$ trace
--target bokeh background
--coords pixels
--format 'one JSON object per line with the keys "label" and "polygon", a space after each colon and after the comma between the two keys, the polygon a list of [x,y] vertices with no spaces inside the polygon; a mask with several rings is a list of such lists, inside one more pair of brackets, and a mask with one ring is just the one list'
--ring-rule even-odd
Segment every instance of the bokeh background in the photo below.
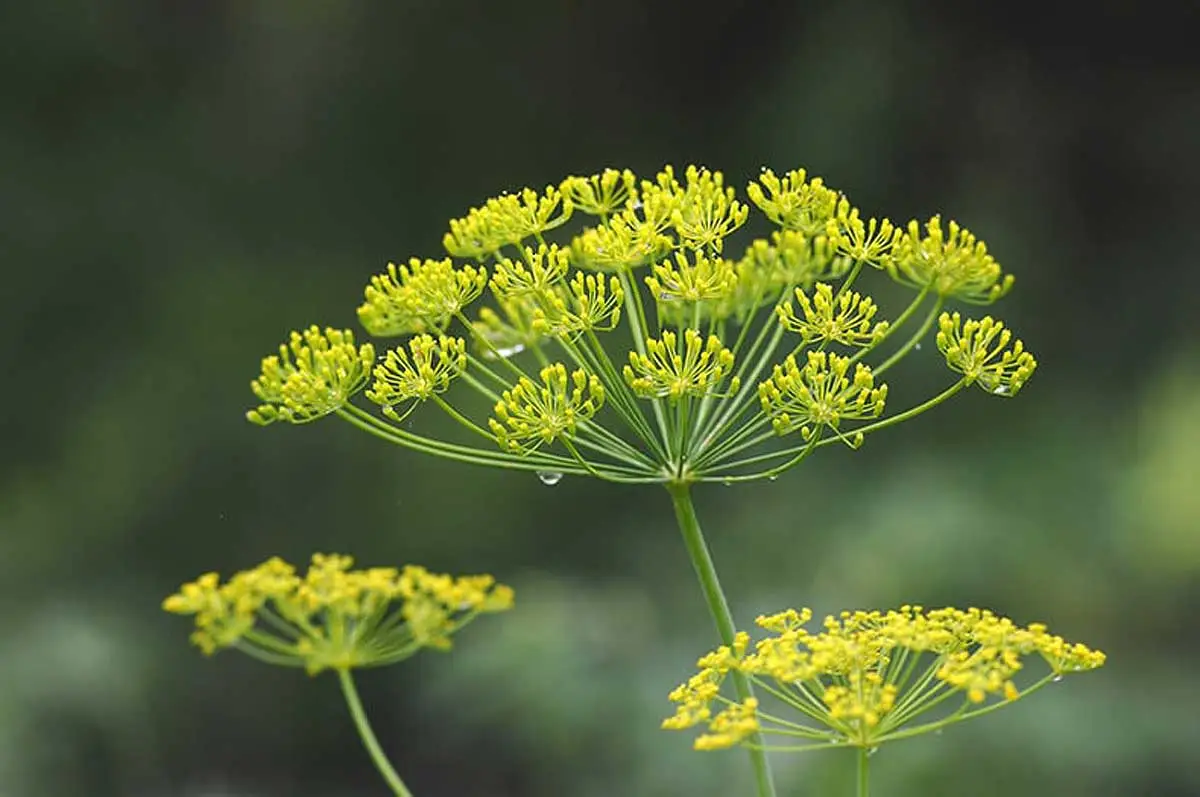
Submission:
{"label": "bokeh background", "polygon": [[[782,606],[885,607],[907,602],[984,605],[1108,651],[1110,664],[978,723],[890,747],[873,761],[879,795],[1191,795],[1200,793],[1200,692],[1196,685],[1200,599],[1200,343],[1197,333],[1200,98],[1195,16],[1184,3],[1005,4],[665,2],[81,2],[6,3],[0,13],[0,361],[5,387],[0,398],[0,796],[322,797],[383,794],[331,680],[268,668],[229,653],[206,661],[186,644],[187,622],[159,611],[160,598],[205,569],[238,570],[275,553],[302,562],[312,550],[351,551],[367,564],[418,562],[449,572],[493,571],[518,589],[519,611],[473,625],[451,657],[430,654],[360,679],[381,736],[418,796],[570,797],[749,794],[745,755],[692,753],[689,736],[657,731],[669,690],[714,640],[663,491],[568,479],[550,489],[530,475],[467,468],[392,449],[337,422],[262,430],[243,421],[258,363],[291,329],[312,323],[350,326],[365,281],[389,260],[438,255],[446,221],[498,192],[623,165],[648,176],[664,164],[706,163],[740,187],[762,167],[809,167],[872,213],[903,220],[943,211],[981,234],[1019,283],[997,310],[1039,355],[1039,373],[1015,402],[973,392],[852,452],[827,450],[778,482],[698,491],[697,502],[740,624]],[[848,794],[849,754],[775,759],[781,795]],[[936,389],[945,380],[931,346],[905,364],[906,379]]]}

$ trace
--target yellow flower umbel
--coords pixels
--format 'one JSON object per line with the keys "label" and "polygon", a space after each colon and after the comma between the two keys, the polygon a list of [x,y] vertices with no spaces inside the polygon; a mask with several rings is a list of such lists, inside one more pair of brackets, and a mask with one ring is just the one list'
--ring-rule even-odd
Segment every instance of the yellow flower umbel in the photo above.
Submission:
{"label": "yellow flower umbel", "polygon": [[[973,383],[996,395],[1013,396],[1033,372],[1036,361],[999,321],[964,319],[944,311],[946,302],[992,303],[1013,286],[983,242],[952,221],[900,226],[861,214],[842,193],[800,169],[778,175],[766,168],[741,199],[721,172],[690,165],[680,173],[668,165],[652,179],[640,180],[628,170],[569,177],[539,192],[527,188],[490,199],[449,224],[445,259],[413,258],[370,279],[357,315],[371,335],[403,339],[368,368],[374,350],[354,349],[349,333],[307,331],[264,365],[253,387],[264,403],[250,413],[251,420],[305,422],[333,413],[388,442],[466,462],[532,471],[595,476],[610,481],[684,486],[701,481],[733,482],[777,476],[823,446],[840,441],[858,447],[869,434],[928,410]],[[957,379],[926,400],[888,414],[885,374],[929,336],[938,323],[937,343]],[[861,286],[868,276],[887,276],[916,290],[910,304],[888,318]],[[462,433],[459,439],[428,438],[407,419],[430,402],[451,416]],[[724,256],[756,207],[777,230],[748,242],[740,260]],[[373,374],[366,397],[380,412],[352,400]],[[460,398],[460,390],[474,391],[482,401]]]}
{"label": "yellow flower umbel", "polygon": [[316,554],[303,577],[284,561],[275,557],[222,583],[217,573],[206,573],[163,601],[167,612],[194,616],[196,628],[190,639],[206,654],[232,647],[268,663],[302,667],[311,675],[327,669],[342,670],[390,665],[407,658],[422,648],[449,649],[452,635],[478,615],[506,610],[512,606],[513,592],[489,576],[454,577],[430,573],[421,567],[353,569],[349,556]]}
{"label": "yellow flower umbel", "polygon": [[355,669],[385,666],[407,659],[421,649],[450,650],[452,635],[479,615],[507,610],[513,605],[513,591],[487,575],[455,577],[431,573],[421,567],[353,569],[350,556],[315,554],[304,576],[277,556],[222,583],[218,573],[206,573],[164,600],[163,609],[171,613],[195,616],[195,630],[190,639],[207,655],[232,647],[266,663],[303,668],[312,676],[329,669],[336,673],[348,708],[368,754],[395,797],[413,797],[383,751],[369,723],[351,673]]}
{"label": "yellow flower umbel", "polygon": [[[1105,654],[1050,634],[1042,623],[1024,627],[986,610],[949,608],[926,611],[917,605],[890,611],[848,612],[827,619],[816,633],[806,629],[812,612],[790,610],[756,621],[768,634],[751,651],[749,634],[739,631],[732,646],[724,646],[698,660],[699,672],[669,695],[677,713],[663,722],[664,729],[705,728],[694,744],[699,751],[763,742],[766,750],[797,751],[834,747],[854,747],[869,751],[883,743],[929,732],[988,712],[1026,696],[1065,675],[1099,668],[1105,661]],[[755,699],[725,697],[720,686],[730,674],[742,674],[773,699],[765,706]]]}

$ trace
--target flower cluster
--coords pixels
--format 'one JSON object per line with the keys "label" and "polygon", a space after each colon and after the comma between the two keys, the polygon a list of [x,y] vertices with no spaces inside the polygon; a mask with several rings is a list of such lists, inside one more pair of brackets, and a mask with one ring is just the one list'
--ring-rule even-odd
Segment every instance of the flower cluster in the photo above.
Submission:
{"label": "flower cluster", "polygon": [[[369,279],[357,317],[372,336],[407,338],[376,361],[370,345],[355,347],[351,333],[310,328],[266,360],[252,387],[262,404],[248,414],[257,423],[306,422],[332,413],[390,442],[470,462],[536,471],[587,474],[618,482],[684,483],[762,478],[794,465],[820,445],[840,441],[859,446],[867,434],[927,410],[973,383],[996,395],[1013,396],[1030,377],[1037,362],[999,321],[966,319],[945,309],[946,302],[992,303],[1013,286],[984,244],[966,229],[938,217],[897,227],[886,219],[867,218],[841,193],[800,169],[779,175],[766,168],[740,198],[721,172],[690,165],[680,174],[668,165],[651,180],[613,169],[492,198],[450,223],[444,259],[413,258]],[[923,403],[886,415],[888,386],[879,378],[936,327],[937,345],[958,380]],[[449,414],[463,431],[463,441],[430,439],[398,423],[427,402]],[[876,274],[916,289],[909,305],[888,319],[860,284]],[[753,206],[777,229],[748,243],[739,258],[729,242],[748,223]],[[352,401],[361,390],[381,411],[374,413]],[[460,399],[458,389],[476,392],[481,401]]]}
{"label": "flower cluster", "polygon": [[293,566],[276,557],[222,582],[217,573],[206,573],[163,601],[165,611],[195,617],[195,630],[190,638],[206,655],[231,646],[268,663],[303,667],[312,675],[327,669],[343,670],[389,665],[409,657],[422,648],[450,649],[452,635],[478,615],[506,610],[513,605],[513,591],[487,575],[455,577],[431,573],[421,567],[353,569],[350,556],[315,554],[305,575],[298,574]]}
{"label": "flower cluster", "polygon": [[[699,672],[669,695],[677,706],[675,715],[662,722],[666,729],[706,728],[695,742],[696,749],[713,750],[747,743],[761,734],[769,749],[805,750],[817,747],[848,746],[871,749],[884,742],[925,733],[976,716],[1024,696],[1065,675],[1099,668],[1105,661],[1105,654],[1054,636],[1040,622],[1024,627],[986,610],[902,606],[899,610],[843,612],[839,617],[826,617],[822,628],[814,633],[806,628],[812,612],[789,610],[756,621],[768,634],[751,649],[749,633],[739,631],[732,645],[721,647],[698,660]],[[726,677],[736,673],[746,676],[779,706],[766,709],[754,698],[736,700],[720,693]],[[1042,661],[1044,672],[1017,686],[1029,659]]]}

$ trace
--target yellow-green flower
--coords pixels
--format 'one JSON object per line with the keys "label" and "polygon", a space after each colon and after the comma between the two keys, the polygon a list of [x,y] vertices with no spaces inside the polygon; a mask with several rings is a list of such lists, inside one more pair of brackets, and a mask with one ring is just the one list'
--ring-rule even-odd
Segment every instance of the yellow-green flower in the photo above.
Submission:
{"label": "yellow-green flower", "polygon": [[[696,329],[685,329],[683,336],[683,350],[678,350],[678,336],[672,331],[663,332],[661,339],[647,339],[645,354],[630,352],[629,363],[624,369],[625,379],[636,395],[644,398],[655,397],[677,400],[685,396],[703,396],[709,394],[730,373],[734,360],[732,352],[724,346],[718,336],[710,335],[706,341]],[[730,392],[736,391],[739,383],[735,377],[730,384]]]}
{"label": "yellow-green flower", "polygon": [[1025,350],[1021,340],[1012,341],[1012,334],[1003,323],[988,316],[980,320],[962,320],[958,312],[951,314],[943,313],[939,318],[936,342],[951,369],[962,374],[968,384],[975,383],[988,392],[1009,397],[1015,395],[1032,375],[1037,365],[1035,358]]}
{"label": "yellow-green flower", "polygon": [[[271,358],[255,386],[265,403],[249,415],[259,424],[284,419],[300,423],[334,411],[356,427],[400,446],[480,465],[594,477],[622,483],[688,484],[774,478],[835,439],[856,448],[869,435],[930,410],[973,382],[995,393],[1014,394],[1033,371],[1034,359],[995,322],[942,322],[938,342],[951,368],[964,376],[935,394],[883,415],[888,386],[875,383],[932,335],[948,300],[993,301],[1012,285],[980,241],[953,222],[932,221],[900,230],[886,219],[867,218],[842,194],[800,169],[779,174],[765,169],[742,198],[720,172],[692,165],[678,172],[669,165],[647,180],[617,168],[492,198],[452,222],[444,243],[451,258],[409,260],[371,278],[358,313],[369,334],[406,337],[405,344],[370,366],[353,366],[354,349],[330,369]],[[427,399],[468,436],[451,441],[397,422]],[[886,318],[862,282],[891,277],[916,289]],[[754,206],[779,227],[762,240],[745,240],[740,260],[724,258]],[[374,373],[367,397],[385,416],[349,400]],[[567,225],[576,209],[587,216],[581,226]],[[848,358],[825,350],[855,349]]]}
{"label": "yellow-green flower", "polygon": [[621,319],[621,309],[625,293],[618,278],[610,277],[606,283],[603,275],[575,272],[569,283],[543,296],[532,314],[531,330],[537,334],[572,338],[580,333],[613,330]]}
{"label": "yellow-green flower", "polygon": [[688,253],[676,253],[674,262],[667,260],[652,267],[652,276],[645,277],[645,282],[654,298],[660,303],[720,301],[732,296],[737,287],[737,277],[732,262],[719,258],[710,258],[696,252],[689,261]]}
{"label": "yellow-green flower", "polygon": [[885,264],[893,279],[920,289],[929,289],[942,297],[952,297],[972,304],[990,304],[1005,295],[1013,286],[1013,275],[1003,275],[1000,266],[989,253],[985,244],[952,220],[944,230],[939,216],[934,216],[926,223],[924,233],[915,220],[910,222],[906,231],[899,238]]}
{"label": "yellow-green flower", "polygon": [[[1095,669],[1105,662],[1105,654],[1050,634],[1042,623],[1022,627],[987,610],[929,609],[905,605],[898,610],[843,612],[839,617],[828,617],[815,634],[805,627],[812,617],[808,609],[758,618],[757,624],[769,633],[750,650],[750,635],[739,631],[732,646],[723,646],[698,660],[699,672],[669,695],[677,713],[663,722],[664,729],[705,728],[694,744],[698,750],[722,749],[745,743],[760,734],[768,749],[799,750],[845,746],[871,749],[883,743],[932,731],[993,710],[996,706],[1027,695],[1067,674]],[[757,700],[726,697],[720,692],[726,677],[738,672],[774,699],[765,707]],[[1041,674],[1026,674],[1031,660],[1043,664]]]}
{"label": "yellow-green flower", "polygon": [[506,300],[527,296],[536,298],[544,295],[563,279],[569,267],[569,253],[555,245],[547,246],[543,244],[536,249],[527,247],[523,249],[524,260],[515,261],[504,257],[496,263],[490,286],[499,299]]}
{"label": "yellow-green flower", "polygon": [[233,647],[268,663],[304,667],[308,673],[390,665],[409,657],[422,648],[450,649],[452,635],[480,614],[506,610],[512,606],[513,591],[487,575],[455,577],[431,573],[415,564],[399,570],[389,567],[354,570],[349,556],[315,554],[304,576],[277,556],[222,583],[217,573],[204,574],[164,600],[163,609],[171,613],[195,616],[195,630],[190,639],[207,655]]}
{"label": "yellow-green flower", "polygon": [[580,267],[598,271],[613,272],[629,271],[659,259],[672,250],[674,242],[653,223],[639,219],[635,211],[628,209],[611,219],[604,226],[588,229],[574,238],[571,244],[572,261]]}
{"label": "yellow-green flower", "polygon": [[544,367],[540,373],[541,386],[523,376],[514,387],[504,392],[494,408],[494,417],[489,420],[489,426],[501,448],[517,453],[528,453],[557,439],[570,440],[580,423],[590,419],[604,403],[604,389],[599,378],[580,369],[569,374],[562,363]]}
{"label": "yellow-green flower", "polygon": [[678,202],[670,217],[673,226],[682,241],[692,249],[719,253],[723,247],[723,239],[745,223],[749,212],[747,207],[735,199],[734,188],[724,186],[722,173],[689,165],[685,173],[686,185],[678,195]]}
{"label": "yellow-green flower", "polygon": [[313,325],[303,332],[292,332],[288,343],[280,346],[278,356],[272,355],[263,359],[260,376],[251,382],[252,391],[264,403],[247,413],[247,419],[261,426],[280,421],[298,424],[313,421],[338,410],[365,384],[375,359],[374,347],[368,343],[356,347],[351,330],[320,329]]}
{"label": "yellow-green flower", "polygon": [[636,176],[629,170],[618,171],[610,168],[604,170],[601,174],[588,177],[568,177],[560,184],[560,190],[571,202],[575,208],[590,215],[605,217],[624,207],[626,203],[636,198]]}
{"label": "yellow-green flower", "polygon": [[779,177],[770,169],[764,169],[757,182],[751,182],[747,187],[747,194],[769,219],[786,230],[798,231],[807,236],[825,234],[828,222],[836,217],[839,194],[825,186],[822,179],[818,177],[808,180],[805,169],[790,171]]}
{"label": "yellow-green flower", "polygon": [[872,218],[864,223],[857,208],[852,207],[847,198],[843,197],[838,202],[836,217],[828,223],[828,235],[835,243],[839,251],[854,260],[869,263],[876,267],[882,267],[904,231],[898,229],[886,218],[879,220]]}
{"label": "yellow-green flower", "polygon": [[447,252],[457,257],[476,258],[493,255],[506,245],[519,244],[527,238],[538,236],[565,223],[572,214],[573,207],[570,200],[556,187],[548,186],[542,195],[528,187],[515,194],[507,194],[488,200],[483,207],[471,209],[465,218],[450,221],[450,230],[442,241]]}
{"label": "yellow-green flower", "polygon": [[446,390],[453,379],[465,370],[467,363],[465,343],[461,338],[442,336],[436,339],[426,334],[410,339],[407,352],[402,346],[388,352],[384,362],[374,368],[374,384],[366,393],[367,398],[381,406],[384,414],[394,419],[399,419],[394,407],[411,401],[420,402]]}
{"label": "yellow-green flower", "polygon": [[852,359],[823,351],[809,351],[805,367],[799,367],[794,356],[789,356],[781,366],[775,366],[772,377],[759,385],[759,396],[763,410],[771,420],[776,434],[785,435],[798,429],[804,439],[808,440],[822,426],[837,431],[842,420],[859,420],[876,418],[883,412],[887,391],[887,385],[874,386],[874,377],[870,368],[860,363],[855,364],[853,376],[848,375]]}
{"label": "yellow-green flower", "polygon": [[885,321],[871,323],[878,309],[871,299],[853,291],[847,291],[834,296],[833,287],[826,283],[816,283],[811,300],[805,291],[799,288],[795,289],[794,294],[801,307],[803,317],[797,316],[790,302],[778,306],[776,312],[784,327],[799,334],[807,344],[826,341],[849,346],[863,346],[879,341],[887,331],[889,324]]}
{"label": "yellow-green flower", "polygon": [[389,265],[386,273],[374,276],[365,290],[365,303],[358,308],[358,319],[370,333],[377,336],[394,336],[444,330],[451,319],[479,296],[488,282],[485,270],[468,265],[456,269],[450,259],[435,260],[412,258],[406,266]]}

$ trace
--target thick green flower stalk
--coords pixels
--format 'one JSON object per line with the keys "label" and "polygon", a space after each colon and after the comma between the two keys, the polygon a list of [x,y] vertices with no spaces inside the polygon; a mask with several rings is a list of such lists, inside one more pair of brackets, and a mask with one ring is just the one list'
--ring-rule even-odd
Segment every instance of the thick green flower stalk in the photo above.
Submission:
{"label": "thick green flower stalk", "polygon": [[[722,639],[732,644],[733,625],[691,503],[691,484],[774,478],[829,444],[859,448],[868,435],[920,414],[973,384],[997,396],[1014,397],[1037,367],[1034,358],[999,320],[966,318],[944,309],[948,303],[989,304],[1008,292],[1013,280],[969,231],[936,218],[898,228],[886,219],[864,218],[844,195],[798,169],[780,176],[766,169],[746,190],[748,205],[717,171],[691,166],[679,175],[669,166],[648,181],[614,169],[492,199],[449,224],[443,259],[414,259],[370,278],[357,317],[372,337],[403,339],[382,357],[348,330],[309,328],[265,360],[252,387],[261,404],[247,414],[253,423],[304,423],[331,414],[396,445],[465,462],[536,472],[549,485],[569,474],[616,482],[663,484],[672,495],[678,521]],[[928,399],[894,411],[884,375],[936,328],[935,341],[953,377]],[[863,288],[869,278],[889,279],[914,289],[908,304],[887,317]],[[420,433],[409,417],[430,403],[453,420],[461,434],[445,439]],[[776,230],[736,251],[731,239],[749,220],[752,203]],[[763,756],[754,753],[760,795],[773,794]],[[481,414],[456,388],[477,392],[490,411]]]}
{"label": "thick green flower stalk", "polygon": [[383,752],[369,724],[350,673],[353,669],[384,666],[400,662],[424,648],[450,650],[452,635],[479,615],[511,609],[514,592],[487,575],[455,577],[431,573],[421,567],[350,569],[354,561],[348,556],[315,554],[304,577],[285,561],[275,557],[222,583],[217,573],[208,572],[164,600],[163,608],[170,613],[195,616],[192,640],[206,655],[231,647],[269,664],[304,668],[311,676],[330,669],[337,673],[351,716],[374,763],[396,796],[412,797]]}
{"label": "thick green flower stalk", "polygon": [[[677,712],[662,724],[667,729],[706,728],[694,743],[697,750],[718,750],[743,744],[786,752],[851,747],[860,751],[860,797],[865,797],[866,757],[884,743],[936,731],[955,723],[990,713],[1068,675],[1098,668],[1106,661],[1104,653],[1064,641],[1038,622],[1023,628],[986,610],[949,608],[927,611],[918,606],[905,606],[893,611],[848,612],[827,619],[816,634],[804,628],[811,618],[810,610],[788,610],[756,621],[769,634],[750,650],[750,634],[737,631],[732,646],[722,646],[698,660],[699,672],[670,694]],[[751,680],[767,701],[721,694],[722,682],[736,672]],[[1032,658],[1041,672],[1029,675],[1025,664]]]}

